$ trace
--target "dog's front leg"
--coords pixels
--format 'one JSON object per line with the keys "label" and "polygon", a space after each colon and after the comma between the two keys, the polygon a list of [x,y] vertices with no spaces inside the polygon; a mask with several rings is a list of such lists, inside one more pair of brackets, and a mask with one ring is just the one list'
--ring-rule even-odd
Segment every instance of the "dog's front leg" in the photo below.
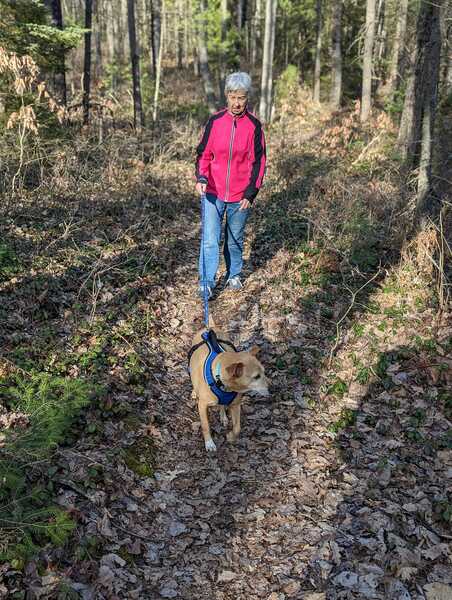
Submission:
{"label": "dog's front leg", "polygon": [[224,406],[220,406],[220,420],[222,424],[225,428],[228,426],[228,418],[225,407]]}
{"label": "dog's front leg", "polygon": [[212,439],[210,429],[208,418],[208,408],[206,404],[199,402],[198,407],[203,435],[204,436],[205,446],[206,450],[212,452],[216,451],[216,446]]}
{"label": "dog's front leg", "polygon": [[240,421],[241,413],[241,405],[237,404],[230,407],[230,411],[232,422],[232,431],[227,434],[227,440],[230,442],[234,442],[238,437],[240,433],[241,427]]}

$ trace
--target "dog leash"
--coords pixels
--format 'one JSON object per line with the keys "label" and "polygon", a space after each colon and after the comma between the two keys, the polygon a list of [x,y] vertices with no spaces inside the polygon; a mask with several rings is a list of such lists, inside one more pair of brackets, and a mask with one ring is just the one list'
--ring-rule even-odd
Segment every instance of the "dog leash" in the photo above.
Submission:
{"label": "dog leash", "polygon": [[205,325],[208,329],[209,325],[209,319],[208,296],[208,286],[206,278],[205,250],[205,243],[206,235],[205,226],[206,228],[205,219],[205,204],[207,200],[205,192],[201,193],[201,222],[202,226],[201,231],[201,250],[202,254],[203,274],[202,287],[203,285],[203,297],[204,319]]}

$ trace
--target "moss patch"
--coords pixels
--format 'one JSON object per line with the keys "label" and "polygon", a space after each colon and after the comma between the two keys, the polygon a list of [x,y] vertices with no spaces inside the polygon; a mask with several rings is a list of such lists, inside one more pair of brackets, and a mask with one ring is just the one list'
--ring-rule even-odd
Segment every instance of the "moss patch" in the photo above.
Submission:
{"label": "moss patch", "polygon": [[128,468],[141,477],[152,477],[154,472],[154,465],[155,451],[153,443],[151,439],[146,437],[142,437],[137,440],[130,446],[122,452],[123,459]]}

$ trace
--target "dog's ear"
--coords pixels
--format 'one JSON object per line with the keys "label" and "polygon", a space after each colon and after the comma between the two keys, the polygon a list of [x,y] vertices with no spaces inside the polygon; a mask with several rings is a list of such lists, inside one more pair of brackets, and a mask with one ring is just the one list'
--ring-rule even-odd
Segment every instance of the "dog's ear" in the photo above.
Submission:
{"label": "dog's ear", "polygon": [[226,367],[226,370],[231,377],[235,378],[239,378],[242,376],[244,368],[244,364],[242,362],[238,362],[230,365]]}
{"label": "dog's ear", "polygon": [[258,346],[253,346],[249,351],[249,352],[252,356],[256,356],[259,353],[260,349]]}

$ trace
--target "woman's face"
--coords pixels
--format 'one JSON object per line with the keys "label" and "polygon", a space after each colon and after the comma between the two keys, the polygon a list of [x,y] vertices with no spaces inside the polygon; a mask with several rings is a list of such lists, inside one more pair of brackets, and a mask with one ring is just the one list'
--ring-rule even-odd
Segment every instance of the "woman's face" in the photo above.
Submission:
{"label": "woman's face", "polygon": [[229,91],[227,94],[227,105],[228,109],[232,114],[237,115],[241,114],[245,110],[248,100],[248,96],[246,92],[242,90],[237,90],[235,91]]}

